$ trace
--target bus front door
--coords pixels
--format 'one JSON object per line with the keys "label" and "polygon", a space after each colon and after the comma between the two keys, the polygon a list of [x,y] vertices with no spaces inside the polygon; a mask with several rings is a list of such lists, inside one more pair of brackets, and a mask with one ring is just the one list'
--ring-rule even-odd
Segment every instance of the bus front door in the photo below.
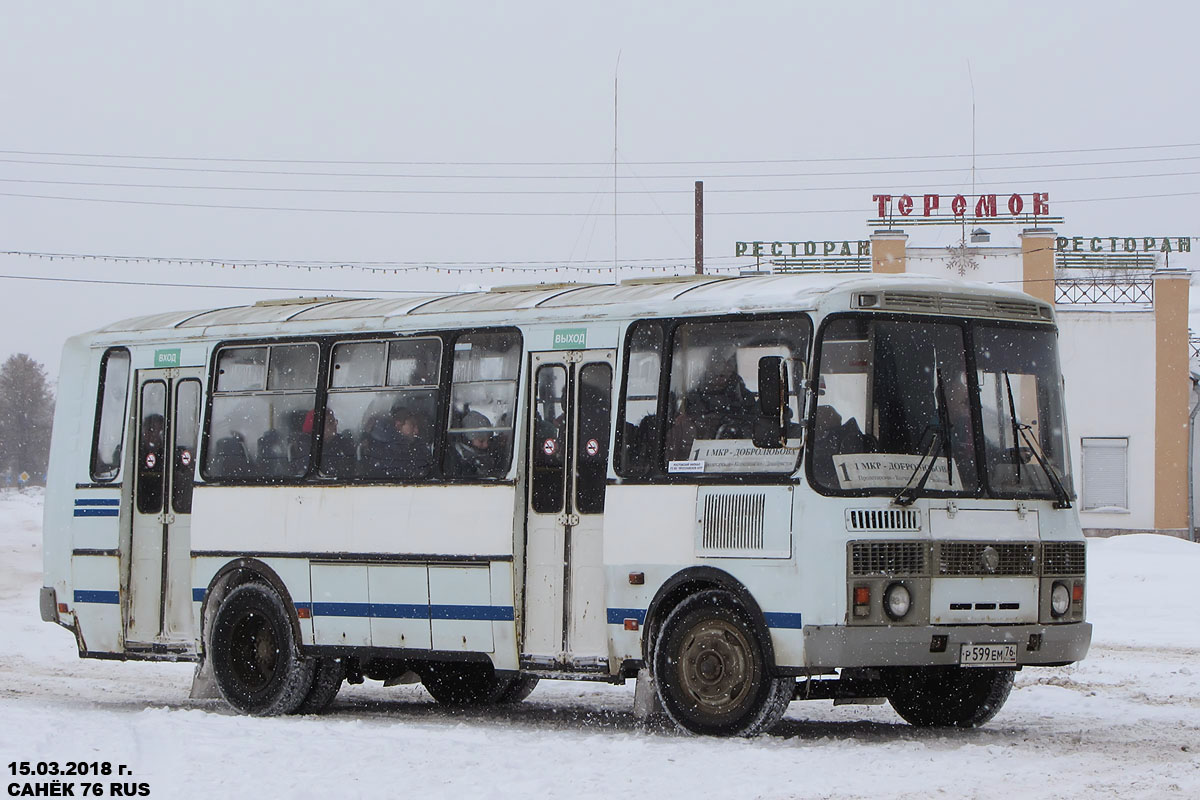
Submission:
{"label": "bus front door", "polygon": [[524,561],[525,567],[522,661],[530,667],[558,666],[580,670],[607,670],[607,640],[602,533],[610,433],[615,352],[610,349],[532,353],[527,467],[529,492]]}
{"label": "bus front door", "polygon": [[137,372],[136,424],[131,432],[134,476],[132,525],[129,539],[123,542],[125,638],[127,648],[186,649],[193,640],[190,552],[190,518],[201,403],[201,369],[156,369]]}

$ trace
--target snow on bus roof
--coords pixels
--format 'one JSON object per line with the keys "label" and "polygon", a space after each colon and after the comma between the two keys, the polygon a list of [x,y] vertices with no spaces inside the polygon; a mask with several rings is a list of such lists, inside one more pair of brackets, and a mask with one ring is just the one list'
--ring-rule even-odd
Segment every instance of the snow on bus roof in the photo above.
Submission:
{"label": "snow on bus roof", "polygon": [[462,293],[434,293],[391,298],[307,297],[263,301],[250,305],[193,311],[160,313],[117,322],[102,328],[100,332],[127,332],[169,329],[189,329],[295,321],[384,320],[412,315],[499,312],[533,309],[566,309],[629,304],[641,312],[660,308],[662,313],[697,313],[776,308],[814,308],[823,296],[843,295],[857,291],[897,288],[912,291],[1028,298],[1014,288],[925,275],[832,274],[817,274],[779,274],[742,277],[703,275],[632,279],[616,284],[570,283],[499,287],[486,291]]}

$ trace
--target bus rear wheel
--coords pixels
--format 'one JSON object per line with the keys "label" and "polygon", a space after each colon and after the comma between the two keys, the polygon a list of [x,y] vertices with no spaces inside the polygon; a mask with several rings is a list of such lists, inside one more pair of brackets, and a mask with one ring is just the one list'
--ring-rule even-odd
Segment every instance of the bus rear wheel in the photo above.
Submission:
{"label": "bus rear wheel", "polygon": [[653,649],[654,678],[659,698],[665,711],[676,724],[691,733],[726,736],[753,736],[772,728],[784,714],[793,695],[794,679],[773,677],[757,632],[747,612],[730,592],[719,590],[707,590],[688,597],[667,616]]}
{"label": "bus rear wheel", "polygon": [[930,666],[926,667],[894,668],[884,672],[889,701],[897,713],[910,724],[921,727],[958,727],[967,728],[983,725],[994,717],[1004,704],[1012,688],[1015,671],[1011,669],[969,668],[954,666]]}
{"label": "bus rear wheel", "polygon": [[521,702],[531,693],[538,682],[538,677],[523,675],[498,676],[490,663],[457,663],[448,662],[432,664],[421,672],[422,683],[431,696],[440,704],[455,706]]}
{"label": "bus rear wheel", "polygon": [[222,697],[237,710],[254,715],[266,716],[293,713],[301,706],[314,687],[314,661],[301,655],[288,611],[279,595],[266,584],[247,583],[233,589],[222,602],[216,614],[209,643],[209,652],[217,685]]}

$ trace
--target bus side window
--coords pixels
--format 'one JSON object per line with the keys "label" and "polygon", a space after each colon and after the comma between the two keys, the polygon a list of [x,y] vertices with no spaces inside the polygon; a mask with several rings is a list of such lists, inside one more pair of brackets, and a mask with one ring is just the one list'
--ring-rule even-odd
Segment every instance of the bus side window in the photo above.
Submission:
{"label": "bus side window", "polygon": [[207,479],[238,479],[259,478],[276,481],[302,478],[308,471],[308,449],[300,441],[312,434],[303,430],[306,418],[315,409],[318,351],[316,344],[300,343],[228,348],[218,353],[216,382],[209,424],[209,445],[205,455],[204,474]]}
{"label": "bus side window", "polygon": [[475,479],[504,477],[511,462],[513,424],[522,345],[519,332],[506,330],[473,332],[458,336],[454,343],[453,371],[447,445],[443,465],[445,476],[454,478]]}
{"label": "bus side window", "polygon": [[624,477],[637,477],[646,475],[655,463],[659,428],[658,398],[662,360],[663,336],[661,324],[656,321],[644,321],[633,324],[629,332],[625,366],[624,401],[622,405],[622,416],[618,429],[618,455],[616,471]]}
{"label": "bus side window", "polygon": [[105,352],[100,365],[97,412],[90,471],[92,480],[99,482],[111,481],[117,477],[120,469],[125,424],[130,372],[130,354],[123,348],[114,348]]}

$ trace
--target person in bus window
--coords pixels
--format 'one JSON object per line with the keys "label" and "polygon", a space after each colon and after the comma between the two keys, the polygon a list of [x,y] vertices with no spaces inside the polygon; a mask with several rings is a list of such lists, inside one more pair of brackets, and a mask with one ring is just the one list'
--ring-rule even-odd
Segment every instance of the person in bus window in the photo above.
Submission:
{"label": "person in bus window", "polygon": [[428,475],[432,462],[432,453],[428,444],[422,436],[422,421],[419,414],[403,407],[396,407],[390,415],[376,418],[371,424],[363,444],[363,455],[360,472],[368,477],[402,479],[422,478]]}
{"label": "person in bus window", "polygon": [[499,453],[493,442],[492,425],[486,416],[476,411],[470,411],[463,416],[460,423],[461,433],[457,434],[452,450],[453,457],[452,466],[454,474],[459,477],[476,478],[495,476],[498,469]]}
{"label": "person in bus window", "polygon": [[[355,446],[351,435],[347,432],[339,432],[339,423],[332,408],[327,408],[324,413],[320,471],[325,477],[348,478],[354,476],[356,465]],[[303,474],[307,468],[311,447],[314,424],[315,412],[310,410],[306,413],[301,428],[301,437],[297,439],[293,453],[296,474]]]}
{"label": "person in bus window", "polygon": [[749,439],[753,434],[753,427],[757,412],[757,400],[747,387],[738,371],[736,348],[714,351],[705,374],[695,387],[685,393],[681,407],[667,434],[668,459],[688,459],[693,442],[697,440],[728,439]]}

